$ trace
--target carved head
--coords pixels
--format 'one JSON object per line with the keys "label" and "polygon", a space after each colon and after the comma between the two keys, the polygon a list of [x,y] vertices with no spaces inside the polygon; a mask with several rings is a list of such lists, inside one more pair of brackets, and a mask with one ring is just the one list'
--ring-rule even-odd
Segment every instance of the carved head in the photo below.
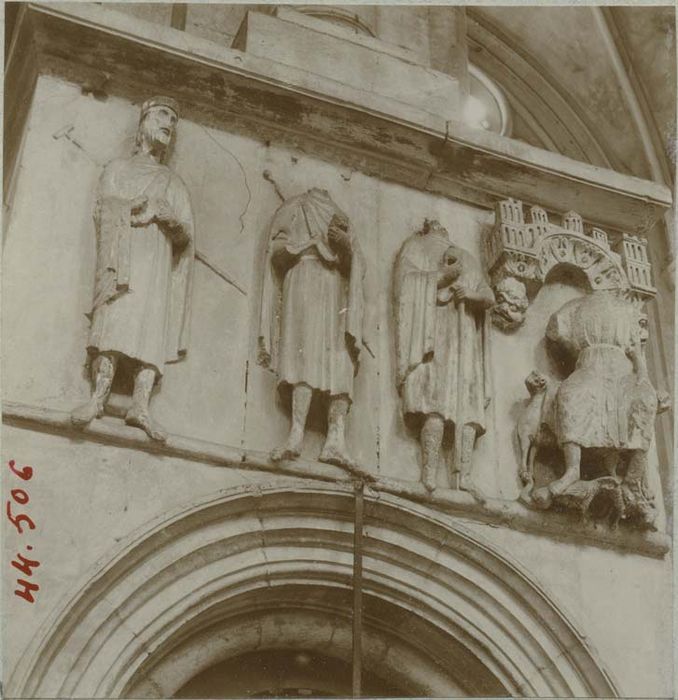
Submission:
{"label": "carved head", "polygon": [[158,96],[147,100],[142,107],[136,141],[137,151],[149,152],[163,161],[166,157],[175,134],[176,125],[178,120],[178,107],[176,101],[171,98]]}
{"label": "carved head", "polygon": [[639,330],[639,335],[641,344],[646,343],[649,338],[649,324],[648,315],[640,311],[638,320]]}
{"label": "carved head", "polygon": [[525,286],[522,282],[512,277],[508,277],[500,281],[495,288],[495,294],[496,302],[491,311],[493,323],[502,330],[513,330],[524,322],[525,314],[529,304]]}
{"label": "carved head", "polygon": [[531,397],[532,396],[545,391],[548,385],[548,381],[546,377],[538,371],[534,370],[528,376],[525,381],[525,385]]}

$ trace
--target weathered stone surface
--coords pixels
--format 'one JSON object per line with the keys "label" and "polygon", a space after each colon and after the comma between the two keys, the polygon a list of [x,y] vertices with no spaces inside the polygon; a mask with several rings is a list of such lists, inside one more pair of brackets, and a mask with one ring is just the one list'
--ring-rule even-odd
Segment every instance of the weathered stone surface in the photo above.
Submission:
{"label": "weathered stone surface", "polygon": [[456,78],[426,67],[428,56],[423,60],[413,51],[401,48],[395,44],[354,33],[321,20],[310,17],[286,8],[276,8],[274,16],[249,11],[233,43],[232,48],[309,71],[322,77],[370,93],[420,107],[431,114],[451,119],[459,116],[461,107],[459,84]]}
{"label": "weathered stone surface", "polygon": [[486,431],[485,411],[489,403],[488,327],[485,323],[485,310],[494,303],[494,297],[485,279],[479,263],[465,250],[456,244],[439,222],[426,219],[421,228],[405,241],[397,256],[394,272],[394,317],[397,366],[397,385],[405,418],[417,421],[422,449],[422,480],[427,489],[434,490],[437,485],[437,470],[446,427],[454,430],[454,454],[449,471],[451,485],[480,495],[471,474],[473,452],[477,437]]}
{"label": "weathered stone surface", "polygon": [[172,98],[156,97],[148,99],[142,106],[133,155],[129,158],[111,161],[104,167],[99,181],[94,214],[97,256],[93,304],[88,314],[91,324],[87,346],[93,384],[91,400],[72,411],[73,425],[84,427],[94,419],[102,417],[114,381],[124,363],[133,380],[132,403],[125,416],[126,423],[142,428],[152,438],[161,441],[166,439],[165,431],[149,416],[149,402],[154,386],[162,377],[165,364],[183,359],[188,351],[189,341],[194,249],[194,226],[189,194],[183,182],[165,165],[174,136],[179,107]]}
{"label": "weathered stone surface", "polygon": [[[23,33],[36,40],[22,71],[10,60],[8,114],[21,116],[19,78],[41,71],[23,139],[6,151],[19,165],[9,176],[3,276],[3,457],[34,465],[28,507],[40,527],[27,540],[6,523],[5,565],[27,544],[35,545],[41,598],[30,608],[14,594],[15,567],[3,586],[9,687],[49,696],[174,695],[201,670],[268,644],[309,645],[348,660],[356,475],[364,478],[364,657],[367,669],[379,667],[413,695],[669,696],[671,556],[658,471],[652,424],[664,397],[652,387],[663,349],[656,335],[646,370],[642,349],[621,343],[622,373],[599,367],[590,385],[614,385],[617,415],[630,434],[611,449],[616,474],[596,477],[586,454],[579,473],[546,511],[533,507],[532,493],[559,480],[564,472],[555,409],[577,419],[580,405],[608,428],[613,422],[580,380],[587,360],[579,333],[543,333],[550,319],[570,303],[581,311],[617,271],[612,287],[632,289],[635,302],[655,294],[648,259],[661,254],[656,231],[647,230],[649,244],[620,232],[646,229],[671,199],[663,187],[585,165],[437,117],[423,106],[342,83],[300,62],[305,50],[294,45],[275,61],[223,46],[230,14],[209,13],[219,45],[99,7],[44,4],[25,7]],[[142,101],[165,91],[179,100],[182,113],[171,169],[183,179],[194,209],[195,233],[192,339],[185,362],[167,365],[152,411],[169,433],[164,443],[123,422],[131,397],[114,390],[107,415],[77,432],[69,411],[90,394],[85,362],[96,257],[91,217],[100,170],[113,158],[129,158]],[[445,253],[480,261],[493,224],[492,207],[507,196],[531,203],[530,221],[514,227],[517,239],[540,228],[543,249],[531,249],[534,278],[505,258],[514,275],[497,274],[494,316],[507,329],[488,327],[482,353],[490,370],[482,426],[486,431],[465,463],[484,499],[455,488],[455,474],[439,468],[427,485],[421,483],[420,435],[403,418],[393,306],[397,254],[427,218],[441,222],[457,248]],[[341,214],[317,230],[328,251],[350,232],[364,254],[364,338],[359,373],[342,380],[352,406],[346,422],[346,449],[361,472],[318,461],[327,432],[327,406],[311,406],[302,452],[296,460],[270,460],[289,433],[289,403],[279,399],[279,376],[259,364],[259,330],[272,220],[283,201],[323,189]],[[347,48],[332,55],[364,69],[365,56],[378,53],[393,62],[434,60],[426,9],[418,8],[411,33],[402,30],[407,8],[381,8],[321,31],[314,18],[294,19],[299,31],[326,34]],[[295,312],[321,306],[323,279],[337,281],[337,269],[327,264],[281,321],[298,329],[315,324],[321,315]],[[435,311],[470,315],[453,297],[462,276],[434,288]],[[589,506],[623,514],[617,529],[578,517]],[[282,266],[281,300],[298,263]],[[452,333],[437,343],[459,360]],[[552,353],[551,344],[576,348],[574,359]],[[340,326],[349,304],[337,303],[333,318]],[[460,394],[447,387],[445,399],[457,411]],[[4,464],[4,494],[17,487]],[[438,34],[437,65],[448,63]]]}

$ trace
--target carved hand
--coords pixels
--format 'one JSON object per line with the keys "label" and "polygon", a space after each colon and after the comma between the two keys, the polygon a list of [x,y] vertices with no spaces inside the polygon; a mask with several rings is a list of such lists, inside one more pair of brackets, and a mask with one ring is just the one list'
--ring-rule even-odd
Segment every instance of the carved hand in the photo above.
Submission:
{"label": "carved hand", "polygon": [[350,237],[348,232],[336,227],[330,227],[328,234],[328,241],[333,248],[339,248],[350,249]]}
{"label": "carved hand", "polygon": [[471,292],[468,287],[463,282],[457,282],[451,285],[451,289],[453,293],[455,302],[458,303],[462,301],[468,300],[473,301],[474,299]]}
{"label": "carved hand", "polygon": [[132,202],[131,209],[131,224],[134,226],[145,226],[155,221],[172,229],[180,227],[180,224],[176,218],[171,207],[165,198],[148,198],[144,196],[138,198]]}
{"label": "carved hand", "polygon": [[461,272],[461,268],[457,261],[454,263],[442,266],[439,271],[438,283],[437,285],[439,289],[441,288],[450,286],[455,280],[457,280]]}

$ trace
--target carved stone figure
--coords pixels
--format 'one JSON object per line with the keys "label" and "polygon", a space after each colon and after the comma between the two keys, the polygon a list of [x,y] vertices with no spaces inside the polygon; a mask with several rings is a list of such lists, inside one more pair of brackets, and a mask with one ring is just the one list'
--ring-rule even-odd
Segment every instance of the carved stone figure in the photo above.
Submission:
{"label": "carved stone figure", "polygon": [[328,400],[328,427],[326,440],[319,459],[324,462],[358,469],[345,444],[345,422],[352,400],[354,377],[358,370],[363,334],[365,265],[358,241],[347,217],[324,190],[313,188],[305,193],[288,199],[278,209],[271,224],[267,255],[259,336],[260,362],[276,371],[280,388],[292,388],[292,420],[289,435],[284,445],[273,451],[271,458],[275,461],[299,457],[313,392]]}
{"label": "carved stone figure", "polygon": [[520,479],[524,486],[520,499],[529,503],[534,483],[534,465],[537,447],[550,447],[556,445],[554,408],[555,404],[555,397],[559,383],[550,381],[541,373],[533,370],[524,382],[531,397],[518,419],[516,431],[521,454]]}
{"label": "carved stone figure", "polygon": [[422,481],[429,491],[436,489],[436,476],[445,427],[454,427],[454,458],[451,471],[452,485],[482,497],[471,476],[472,455],[477,437],[485,432],[485,410],[489,400],[485,312],[494,302],[494,296],[483,276],[479,263],[471,254],[450,242],[447,230],[436,221],[426,220],[422,228],[405,241],[397,256],[394,283],[394,309],[396,324],[397,384],[405,417],[417,417],[421,423]]}
{"label": "carved stone figure", "polygon": [[511,331],[523,324],[529,303],[525,286],[522,282],[512,277],[507,277],[498,282],[495,288],[496,303],[491,310],[491,314],[494,325],[504,331]]}
{"label": "carved stone figure", "polygon": [[164,164],[172,143],[178,117],[178,107],[172,98],[153,97],[142,106],[134,153],[131,157],[113,160],[105,166],[99,182],[95,213],[97,256],[94,297],[88,348],[92,361],[93,392],[90,400],[72,413],[72,423],[81,427],[102,415],[119,362],[124,361],[132,366],[134,377],[132,404],[125,419],[128,424],[140,427],[153,439],[163,441],[167,435],[149,416],[149,401],[154,386],[162,377],[165,363],[182,359],[186,353],[188,340],[193,251],[193,220],[188,192],[181,179]]}
{"label": "carved stone figure", "polygon": [[[555,344],[571,354],[576,361],[575,370],[558,386],[555,396],[551,424],[555,429],[558,444],[563,452],[565,472],[559,479],[532,491],[532,502],[542,509],[559,504],[568,506],[597,495],[598,487],[580,485],[582,450],[592,450],[606,474],[599,487],[606,492],[614,491],[609,478],[616,479],[618,493],[612,496],[617,508],[623,507],[620,517],[638,522],[641,526],[651,527],[655,517],[653,499],[646,482],[647,456],[653,435],[655,415],[667,404],[663,397],[661,405],[656,391],[649,381],[642,343],[647,339],[646,320],[623,292],[599,291],[568,303],[552,316],[547,327],[547,337]],[[623,478],[617,473],[623,466],[626,470]]]}

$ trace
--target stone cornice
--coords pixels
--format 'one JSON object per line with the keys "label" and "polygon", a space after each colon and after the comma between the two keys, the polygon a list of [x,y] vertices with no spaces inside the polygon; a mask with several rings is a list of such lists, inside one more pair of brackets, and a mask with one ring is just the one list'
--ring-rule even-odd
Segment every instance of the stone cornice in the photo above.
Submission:
{"label": "stone cornice", "polygon": [[511,197],[555,211],[575,208],[587,222],[618,230],[645,233],[671,204],[671,192],[664,186],[586,164],[493,134],[470,128],[427,112],[424,106],[412,106],[259,57],[233,50],[175,29],[145,22],[92,4],[28,4],[22,20],[31,37],[39,72],[55,74],[104,95],[118,95],[139,103],[151,92],[162,92],[178,98],[188,119],[304,150],[326,160],[338,162],[371,175],[484,207],[491,207],[500,198]]}
{"label": "stone cornice", "polygon": [[[141,431],[112,418],[94,421],[86,430],[77,430],[72,426],[69,412],[6,401],[2,405],[3,423],[20,428],[50,433],[72,439],[85,440],[183,459],[217,467],[259,471],[326,482],[345,482],[355,477],[341,468],[304,459],[272,463],[268,454],[258,450],[243,449],[179,435],[169,435],[166,444],[154,442]],[[450,515],[506,527],[524,532],[543,535],[557,540],[631,552],[661,559],[670,549],[670,537],[661,533],[644,533],[621,526],[614,530],[591,523],[585,524],[570,514],[531,510],[515,500],[489,499],[481,505],[467,492],[442,488],[429,493],[421,483],[369,474],[373,481],[367,485],[372,493],[388,493],[427,505]]]}

